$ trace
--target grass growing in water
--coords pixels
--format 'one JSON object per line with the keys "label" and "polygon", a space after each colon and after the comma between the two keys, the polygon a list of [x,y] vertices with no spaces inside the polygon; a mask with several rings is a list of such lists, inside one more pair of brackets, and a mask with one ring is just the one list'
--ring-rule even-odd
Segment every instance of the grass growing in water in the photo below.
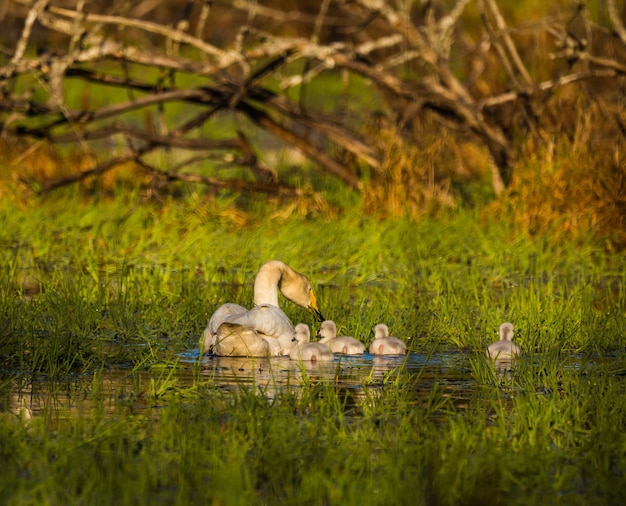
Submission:
{"label": "grass growing in water", "polygon": [[25,423],[14,417],[2,416],[3,462],[0,497],[12,503],[30,504],[51,503],[148,504],[157,501],[184,504],[206,501],[233,504],[287,503],[292,504],[477,504],[614,503],[623,498],[624,446],[626,439],[616,422],[624,423],[625,405],[614,400],[624,395],[623,378],[598,371],[581,374],[537,375],[537,368],[523,364],[515,388],[477,387],[468,404],[457,406],[440,398],[440,404],[417,402],[407,384],[389,384],[373,393],[366,389],[358,409],[347,412],[341,390],[328,383],[311,384],[298,394],[287,392],[272,401],[250,390],[226,395],[209,388],[183,400],[172,400],[159,410],[133,416],[122,409],[111,415],[97,409],[66,420],[51,432],[42,418]]}
{"label": "grass growing in water", "polygon": [[[616,503],[625,498],[625,300],[623,256],[607,255],[591,238],[572,244],[518,236],[503,222],[478,220],[475,214],[460,210],[437,222],[383,221],[347,214],[332,221],[266,218],[250,225],[244,234],[213,206],[199,207],[194,199],[164,202],[161,207],[135,206],[131,196],[99,201],[87,208],[67,192],[64,200],[51,199],[25,209],[2,203],[0,310],[1,334],[0,501],[19,504],[133,504],[210,502],[228,504],[475,504]],[[235,392],[199,375],[186,385],[178,382],[180,354],[194,348],[212,310],[226,300],[252,304],[252,279],[260,263],[278,257],[313,278],[324,313],[337,322],[343,332],[371,342],[373,325],[385,321],[395,334],[409,339],[410,351],[435,357],[465,351],[459,371],[444,370],[434,379],[397,373],[351,390],[309,374],[303,385],[271,394],[242,384]],[[14,393],[13,382],[36,385],[49,381],[61,395],[68,378],[84,377],[90,405],[55,419],[53,401],[42,416],[26,420],[5,409]],[[496,338],[499,323],[513,320],[524,357],[510,375],[498,376],[482,358],[484,347]],[[117,366],[154,371],[153,381],[142,385],[144,398],[122,395],[113,403],[100,393],[102,372]],[[311,322],[307,312],[286,303],[285,310],[292,320]],[[451,394],[450,385],[460,379],[472,386],[464,396]]]}

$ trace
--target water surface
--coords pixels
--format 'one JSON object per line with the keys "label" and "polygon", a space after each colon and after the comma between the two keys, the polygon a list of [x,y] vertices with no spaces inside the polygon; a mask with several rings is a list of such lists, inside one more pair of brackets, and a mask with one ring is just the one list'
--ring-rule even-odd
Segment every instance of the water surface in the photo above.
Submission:
{"label": "water surface", "polygon": [[[416,402],[429,397],[434,388],[458,405],[470,400],[479,386],[470,363],[472,354],[457,351],[428,354],[412,353],[406,356],[377,356],[369,354],[358,356],[337,356],[332,363],[297,362],[286,357],[263,358],[202,356],[197,349],[179,353],[177,363],[144,369],[133,368],[129,363],[107,367],[97,372],[72,375],[61,380],[29,379],[19,376],[0,381],[0,412],[9,412],[22,417],[46,416],[53,420],[66,418],[73,413],[86,413],[95,408],[111,412],[127,409],[130,413],[139,413],[148,409],[158,408],[186,397],[192,397],[198,388],[219,390],[225,394],[235,394],[245,389],[259,393],[271,400],[287,389],[294,391],[321,383],[334,386],[348,393],[357,402],[364,397],[398,382],[411,391]],[[620,375],[625,375],[626,365],[609,357],[572,357],[560,366],[583,372],[599,368]],[[510,363],[500,364],[502,378],[510,378]]]}
{"label": "water surface", "polygon": [[150,408],[163,406],[175,399],[177,394],[184,395],[186,389],[197,387],[216,388],[226,393],[239,392],[242,388],[254,390],[272,399],[284,389],[296,389],[319,383],[329,384],[350,391],[358,398],[365,389],[381,389],[395,381],[410,382],[417,395],[428,395],[434,384],[449,391],[450,395],[464,398],[470,394],[474,381],[468,368],[467,355],[463,353],[445,353],[433,355],[410,354],[406,356],[377,356],[366,354],[359,356],[337,356],[332,363],[297,362],[286,357],[261,358],[205,356],[200,357],[197,349],[181,353],[177,364],[147,369],[137,369],[127,364],[108,367],[96,373],[78,374],[59,380],[13,378],[0,384],[0,411],[7,411],[27,418],[44,415],[54,418],[65,418],[73,412],[86,412],[96,407],[112,412],[124,407],[135,413]]}

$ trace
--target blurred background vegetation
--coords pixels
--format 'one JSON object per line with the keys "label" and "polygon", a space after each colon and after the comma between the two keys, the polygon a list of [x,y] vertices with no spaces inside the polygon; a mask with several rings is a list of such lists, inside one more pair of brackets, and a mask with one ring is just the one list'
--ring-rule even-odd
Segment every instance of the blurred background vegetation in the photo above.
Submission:
{"label": "blurred background vegetation", "polygon": [[[1,102],[0,196],[28,207],[39,196],[73,185],[87,198],[140,187],[154,200],[201,194],[201,205],[227,207],[235,224],[253,221],[259,198],[282,217],[293,213],[329,217],[354,211],[382,217],[409,217],[416,220],[442,215],[460,206],[470,206],[514,223],[521,233],[575,238],[593,231],[609,251],[626,248],[626,163],[624,156],[626,125],[626,9],[624,2],[451,0],[378,2],[373,0],[238,1],[44,1],[0,1],[0,68]],[[176,100],[159,99],[138,107],[139,100],[174,93]]]}

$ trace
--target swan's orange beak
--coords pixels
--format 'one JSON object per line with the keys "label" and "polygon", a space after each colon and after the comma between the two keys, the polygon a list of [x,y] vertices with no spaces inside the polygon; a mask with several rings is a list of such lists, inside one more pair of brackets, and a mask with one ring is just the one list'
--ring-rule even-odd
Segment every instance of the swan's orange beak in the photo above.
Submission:
{"label": "swan's orange beak", "polygon": [[319,322],[323,322],[325,319],[319,309],[316,298],[313,291],[311,289],[310,294],[310,303],[307,309],[314,314]]}

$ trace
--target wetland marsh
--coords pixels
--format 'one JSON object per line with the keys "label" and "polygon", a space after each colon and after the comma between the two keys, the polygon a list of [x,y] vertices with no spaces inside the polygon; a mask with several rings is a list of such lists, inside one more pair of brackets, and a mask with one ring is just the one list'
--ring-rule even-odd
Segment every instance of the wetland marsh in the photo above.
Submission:
{"label": "wetland marsh", "polygon": [[[610,505],[626,503],[626,195],[623,8],[612,2],[509,2],[501,14],[496,2],[305,2],[297,9],[289,2],[189,2],[0,2],[4,24],[0,152],[0,505],[280,505],[333,506]],[[310,278],[323,316],[338,323],[338,334],[357,337],[368,350],[380,322],[409,346],[406,357],[336,357],[331,364],[302,364],[284,357],[250,359],[203,355],[198,345],[210,315],[225,301],[252,306],[254,277],[262,263],[279,259]],[[503,368],[484,356],[503,322],[513,322],[521,356]],[[320,329],[310,313],[280,297],[281,306],[291,321]]]}
{"label": "wetland marsh", "polygon": [[[68,195],[24,209],[4,201],[0,237],[2,264],[1,302],[0,399],[0,501],[9,504],[516,504],[616,504],[626,497],[626,381],[624,257],[606,252],[592,239],[575,243],[516,235],[507,225],[466,210],[421,223],[363,217],[264,219],[242,230],[226,215],[207,215],[193,198],[138,207],[129,196],[83,204]],[[409,344],[408,357],[381,358],[368,355],[338,359],[324,367],[304,367],[285,359],[243,359],[200,356],[198,342],[211,312],[224,301],[252,304],[252,282],[259,264],[279,257],[311,278],[323,313],[337,322],[341,332],[371,343],[374,324],[384,322]],[[496,339],[500,322],[512,320],[523,355],[512,370],[499,373],[484,357],[485,346]],[[310,314],[281,298],[282,307],[293,321],[315,325]]]}

